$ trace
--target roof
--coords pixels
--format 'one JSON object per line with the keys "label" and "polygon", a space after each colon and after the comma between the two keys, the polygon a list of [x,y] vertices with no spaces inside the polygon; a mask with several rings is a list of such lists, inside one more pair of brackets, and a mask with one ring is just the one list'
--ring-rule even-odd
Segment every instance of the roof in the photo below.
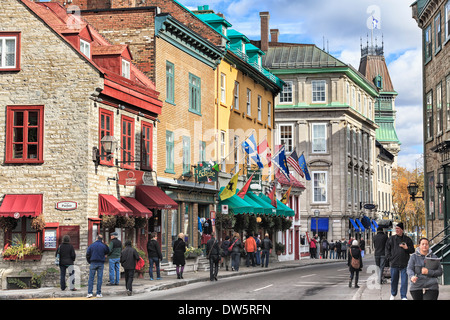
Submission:
{"label": "roof", "polygon": [[385,121],[387,122],[376,121],[376,122],[379,126],[379,127],[376,131],[376,139],[381,142],[395,142],[400,144],[400,142],[395,129],[393,121]]}
{"label": "roof", "polygon": [[384,56],[367,55],[361,58],[359,69],[359,72],[365,76],[369,81],[374,81],[375,77],[380,76],[382,77],[382,89],[379,91],[386,92],[395,92],[389,73],[385,60]]}

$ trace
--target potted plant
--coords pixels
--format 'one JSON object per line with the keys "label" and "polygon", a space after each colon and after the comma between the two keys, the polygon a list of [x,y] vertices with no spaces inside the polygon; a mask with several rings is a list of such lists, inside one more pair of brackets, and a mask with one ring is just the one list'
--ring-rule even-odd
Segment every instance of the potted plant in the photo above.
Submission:
{"label": "potted plant", "polygon": [[9,261],[18,260],[41,260],[42,251],[37,248],[35,244],[29,244],[22,241],[20,241],[13,245],[8,244],[4,247],[2,255],[4,260],[11,260]]}
{"label": "potted plant", "polygon": [[285,245],[279,242],[278,242],[276,243],[275,244],[275,250],[277,255],[281,255],[281,253],[285,251]]}
{"label": "potted plant", "polygon": [[202,254],[202,250],[199,248],[195,248],[191,246],[187,248],[184,254],[186,259],[193,259],[201,255]]}

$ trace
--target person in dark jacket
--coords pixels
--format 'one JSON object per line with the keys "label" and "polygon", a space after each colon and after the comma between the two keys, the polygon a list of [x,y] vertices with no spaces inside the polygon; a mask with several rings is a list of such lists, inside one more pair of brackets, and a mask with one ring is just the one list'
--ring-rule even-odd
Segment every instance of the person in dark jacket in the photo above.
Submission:
{"label": "person in dark jacket", "polygon": [[[359,277],[359,273],[362,269],[363,265],[361,250],[359,244],[357,240],[353,240],[352,243],[351,247],[349,248],[348,261],[347,265],[348,263],[350,273],[349,286],[351,289],[352,285],[352,280],[355,279],[355,288],[359,288],[358,283]],[[357,259],[355,260],[359,261],[359,266],[356,266],[356,267],[352,265],[352,259]]]}
{"label": "person in dark jacket", "polygon": [[109,246],[110,251],[108,255],[109,261],[109,283],[106,285],[119,285],[120,273],[120,259],[122,248],[122,242],[118,238],[118,232],[114,232],[110,234],[111,240]]}
{"label": "person in dark jacket", "polygon": [[124,269],[125,279],[125,284],[127,292],[127,295],[132,296],[132,286],[136,264],[140,257],[136,249],[132,247],[132,244],[130,240],[125,240],[125,248],[121,251],[120,262]]}
{"label": "person in dark jacket", "polygon": [[157,275],[157,280],[161,280],[160,269],[160,260],[162,260],[162,254],[160,246],[157,240],[157,234],[158,233],[154,232],[151,235],[151,239],[148,241],[147,246],[147,250],[149,262],[149,272],[150,280],[154,280],[153,277],[153,264],[155,264]]}
{"label": "person in dark jacket", "polygon": [[184,234],[180,233],[177,240],[173,243],[173,262],[176,266],[177,279],[183,279],[183,274],[185,263],[185,257],[184,253],[186,252],[186,245],[184,239]]}
{"label": "person in dark jacket", "polygon": [[93,296],[93,285],[95,274],[97,272],[97,286],[96,297],[102,297],[101,290],[103,277],[103,273],[104,265],[106,257],[109,252],[109,247],[103,243],[103,237],[99,234],[96,241],[89,246],[86,253],[86,258],[90,266],[89,270],[88,291],[87,297],[89,298]]}
{"label": "person in dark jacket", "polygon": [[375,251],[374,252],[375,262],[378,268],[378,280],[381,285],[382,283],[386,281],[383,279],[383,272],[385,265],[386,256],[385,255],[385,249],[386,243],[388,239],[387,235],[384,232],[382,227],[378,227],[377,232],[377,233],[373,238],[373,242]]}
{"label": "person in dark jacket", "polygon": [[231,241],[232,250],[231,251],[231,261],[232,271],[239,271],[240,262],[241,250],[242,248],[243,250],[243,245],[241,241],[239,233],[235,232],[233,239]]}
{"label": "person in dark jacket", "polygon": [[63,292],[66,288],[66,283],[65,279],[66,275],[66,271],[69,267],[69,287],[71,291],[76,291],[74,284],[75,279],[74,274],[75,271],[73,267],[76,258],[76,254],[74,248],[70,243],[70,235],[65,235],[62,240],[61,244],[58,248],[55,255],[59,255],[60,279],[60,287]]}
{"label": "person in dark jacket", "polygon": [[400,293],[402,300],[407,300],[408,281],[407,268],[410,256],[415,251],[413,242],[409,237],[405,235],[403,229],[404,227],[402,222],[399,222],[395,228],[396,235],[390,237],[386,243],[385,251],[387,260],[389,260],[391,275],[391,295],[390,300],[394,300],[398,290],[399,276],[401,279]]}
{"label": "person in dark jacket", "polygon": [[223,264],[225,265],[226,271],[229,271],[230,261],[231,256],[231,252],[228,251],[230,244],[231,246],[230,237],[228,236],[226,236],[224,241],[222,242],[221,246],[222,250]]}
{"label": "person in dark jacket", "polygon": [[210,262],[210,281],[217,281],[218,270],[220,258],[220,250],[218,241],[215,237],[215,232],[211,232],[211,239],[207,241],[206,248],[206,253],[208,258]]}
{"label": "person in dark jacket", "polygon": [[269,235],[270,234],[266,233],[264,238],[261,243],[262,256],[261,261],[261,267],[264,267],[264,260],[265,262],[265,266],[267,269],[269,262],[269,256],[273,247],[272,241],[270,240]]}

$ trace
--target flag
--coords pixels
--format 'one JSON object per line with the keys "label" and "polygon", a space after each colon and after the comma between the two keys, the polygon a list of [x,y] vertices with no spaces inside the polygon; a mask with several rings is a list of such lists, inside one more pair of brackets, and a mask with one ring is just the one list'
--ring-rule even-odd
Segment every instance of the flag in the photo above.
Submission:
{"label": "flag", "polygon": [[220,200],[222,200],[222,201],[231,197],[236,194],[237,185],[239,174],[239,170],[230,180],[228,184],[222,191],[219,196]]}
{"label": "flag", "polygon": [[219,172],[220,168],[219,170],[219,164],[216,163],[211,160],[209,162],[210,166],[211,164],[212,169],[218,172]]}
{"label": "flag", "polygon": [[378,23],[379,21],[372,16],[372,25],[373,29],[377,29],[378,27]]}
{"label": "flag", "polygon": [[289,182],[290,180],[289,173],[289,169],[288,167],[286,158],[285,153],[285,147],[283,144],[282,147],[276,153],[272,159],[273,163],[277,166],[287,179]]}
{"label": "flag", "polygon": [[287,204],[287,202],[289,198],[292,186],[290,186],[286,193],[283,195],[281,200],[280,200],[283,204]]}
{"label": "flag", "polygon": [[271,160],[272,156],[271,150],[269,147],[266,155],[266,158],[268,162],[268,166],[270,169],[272,162],[272,158]]}
{"label": "flag", "polygon": [[306,180],[311,180],[311,178],[308,171],[306,161],[304,156],[303,153],[300,157],[298,162],[299,162],[300,167],[304,173]]}
{"label": "flag", "polygon": [[252,174],[242,189],[241,189],[237,195],[241,198],[244,199],[245,196],[247,192],[251,182],[254,174]]}
{"label": "flag", "polygon": [[276,186],[277,180],[275,179],[274,181],[270,183],[269,187],[267,187],[265,194],[267,196],[271,193],[273,188]]}
{"label": "flag", "polygon": [[261,162],[258,152],[256,141],[254,136],[253,133],[242,143],[242,147],[243,146],[245,151],[250,157],[258,166],[261,170],[264,166]]}
{"label": "flag", "polygon": [[268,167],[271,167],[271,155],[272,157],[270,146],[269,148],[268,142],[266,138],[264,138],[264,140],[258,145],[257,149],[259,154],[261,158],[266,160]]}
{"label": "flag", "polygon": [[276,193],[276,182],[275,180],[272,186],[272,188],[268,196],[271,200],[271,205],[276,208],[277,206],[277,201],[275,191]]}
{"label": "flag", "polygon": [[298,160],[298,156],[295,149],[294,150],[288,158],[287,161],[301,177],[304,177],[304,174],[301,168],[300,167]]}

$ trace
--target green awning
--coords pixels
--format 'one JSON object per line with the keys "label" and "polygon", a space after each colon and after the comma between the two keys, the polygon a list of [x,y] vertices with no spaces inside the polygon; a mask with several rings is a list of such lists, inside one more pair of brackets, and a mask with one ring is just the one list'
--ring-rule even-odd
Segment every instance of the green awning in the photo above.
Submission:
{"label": "green awning", "polygon": [[[254,213],[254,209],[252,205],[248,203],[247,202],[236,195],[233,195],[233,196],[224,200],[220,200],[220,197],[219,199],[218,212],[221,212],[222,208],[222,205],[228,205],[228,211],[236,215],[239,214],[250,213]],[[220,190],[219,194],[221,193],[224,188],[223,186]]]}
{"label": "green awning", "polygon": [[[248,196],[248,192],[247,192],[243,200],[252,206],[254,215],[255,214],[264,214],[264,207],[256,201],[250,197]],[[236,196],[239,197],[241,199],[237,194],[239,193],[239,189],[236,191]]]}
{"label": "green awning", "polygon": [[258,196],[252,192],[250,191],[248,191],[246,195],[247,196],[256,202],[260,204],[263,208],[264,214],[269,215],[276,215],[276,208],[274,207],[269,203],[268,203]]}
{"label": "green awning", "polygon": [[[285,209],[277,204],[280,202],[277,199],[277,203],[276,214],[278,216],[285,216]],[[271,199],[267,196],[261,193],[258,196],[264,201],[270,205],[271,205]]]}
{"label": "green awning", "polygon": [[295,216],[295,211],[286,205],[281,202],[281,201],[277,199],[277,209],[281,207],[285,210],[284,216]]}

